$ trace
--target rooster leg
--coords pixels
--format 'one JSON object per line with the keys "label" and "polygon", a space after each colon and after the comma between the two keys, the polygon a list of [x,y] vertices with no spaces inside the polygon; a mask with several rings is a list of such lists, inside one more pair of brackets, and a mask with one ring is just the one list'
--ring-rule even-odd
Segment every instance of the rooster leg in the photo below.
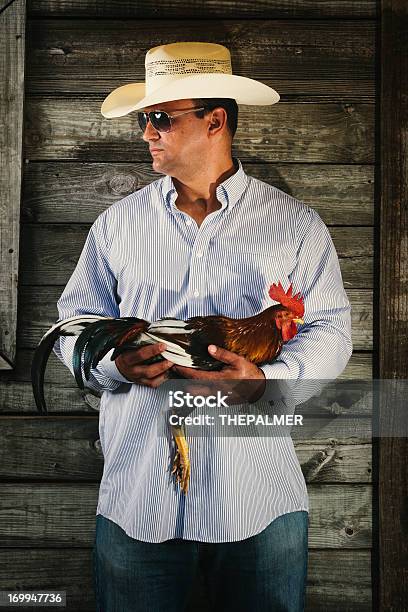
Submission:
{"label": "rooster leg", "polygon": [[189,450],[185,435],[184,426],[174,426],[173,424],[172,429],[173,436],[177,447],[174,459],[171,473],[175,475],[176,482],[179,482],[182,490],[186,495],[188,489],[191,465],[190,467]]}

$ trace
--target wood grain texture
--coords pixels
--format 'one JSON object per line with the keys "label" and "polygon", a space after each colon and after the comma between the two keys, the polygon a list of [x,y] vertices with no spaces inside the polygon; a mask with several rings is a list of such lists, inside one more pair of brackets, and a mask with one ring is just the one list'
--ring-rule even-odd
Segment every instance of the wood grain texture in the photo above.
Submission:
{"label": "wood grain texture", "polygon": [[11,3],[15,1],[13,0],[0,0],[0,13],[1,13],[6,10]]}
{"label": "wood grain texture", "polygon": [[0,16],[0,184],[0,358],[0,369],[10,369],[14,365],[16,349],[18,265],[19,261],[19,222],[21,187],[24,83],[25,37],[25,0],[15,0],[12,4],[3,6]]}
{"label": "wood grain texture", "polygon": [[[50,162],[25,163],[21,222],[70,223],[92,223],[98,215],[115,202],[163,177],[152,170],[151,163],[68,163]],[[367,165],[351,165],[291,164],[259,164],[248,162],[243,165],[246,173],[277,188],[300,200],[317,211],[328,226],[335,225],[371,226],[374,221],[374,167]]]}
{"label": "wood grain texture", "polygon": [[[61,414],[74,414],[95,413],[94,409],[85,402],[82,392],[75,386],[71,383],[68,388],[52,384],[44,384],[44,392],[49,413]],[[2,381],[0,391],[0,412],[8,414],[38,414],[35,404],[31,383],[27,382],[17,383],[13,381],[7,382]],[[64,369],[66,367],[61,364]]]}
{"label": "wood grain texture", "polygon": [[187,4],[178,0],[161,0],[159,5],[147,0],[117,0],[113,3],[106,0],[28,0],[29,17],[72,17],[125,18],[178,18],[189,17],[199,20],[208,17],[216,17],[240,19],[259,17],[266,19],[275,18],[300,18],[304,19],[333,17],[338,18],[374,18],[377,14],[375,0],[326,0],[322,2],[318,0],[251,0],[192,0]]}
{"label": "wood grain texture", "polygon": [[[93,565],[92,548],[58,549],[15,548],[0,550],[0,589],[35,590],[39,588],[50,590],[67,589],[67,612],[95,612],[92,569]],[[313,612],[367,612],[371,611],[370,568],[371,564],[370,551],[366,550],[310,550],[309,557],[306,612]],[[207,595],[199,575],[192,588],[188,612],[210,612]]]}
{"label": "wood grain texture", "polygon": [[[17,342],[19,348],[35,348],[43,335],[55,322],[59,318],[56,304],[64,288],[63,286],[20,286],[19,298],[20,302],[19,317],[19,326]],[[372,350],[372,291],[366,290],[348,289],[347,294],[352,307],[352,334],[354,350]]]}
{"label": "wood grain texture", "polygon": [[[97,415],[90,418],[81,417],[65,418],[42,417],[34,418],[1,418],[2,442],[0,449],[0,479],[9,481],[46,480],[62,482],[97,481],[101,479],[103,468],[103,457],[99,441],[98,420]],[[323,440],[314,439],[295,442],[295,448],[307,482],[346,483],[371,483],[371,445],[368,440],[344,439]]]}
{"label": "wood grain texture", "polygon": [[176,40],[198,40],[204,42],[215,42],[225,45],[231,52],[233,73],[261,81],[277,90],[283,100],[298,98],[341,102],[374,101],[374,65],[375,21],[361,20],[347,22],[346,28],[343,21],[309,21],[306,28],[303,21],[263,20],[254,21],[181,19],[171,23],[171,33],[167,22],[159,19],[149,20],[106,21],[102,24],[97,20],[36,20],[29,23],[28,42],[27,92],[31,93],[90,93],[107,95],[109,91],[122,84],[145,81],[144,57],[149,48]]}
{"label": "wood grain texture", "polygon": [[[234,154],[244,162],[251,161],[262,162],[341,163],[372,164],[374,156],[374,107],[370,104],[333,104],[317,103],[303,104],[279,102],[271,107],[241,107],[238,126],[234,141]],[[147,161],[151,159],[138,127],[136,117],[131,114],[116,120],[103,118],[99,109],[104,98],[79,95],[74,97],[28,96],[25,117],[25,158],[30,160],[123,161]]]}
{"label": "wood grain texture", "polygon": [[[408,134],[407,130],[408,112],[408,5],[404,0],[383,0],[380,4],[382,20],[381,49],[381,84],[380,99],[382,120],[380,135],[381,167],[381,186],[379,253],[379,268],[378,313],[379,331],[376,344],[378,348],[379,361],[377,370],[379,378],[408,379],[408,281],[407,271],[408,253]],[[407,437],[393,438],[383,437],[379,442],[378,464],[379,468],[378,526],[379,530],[379,598],[381,611],[401,612],[406,609],[408,598],[408,476],[406,465],[408,450],[408,441]],[[392,422],[397,432],[402,419],[406,419],[406,407],[397,410],[391,396],[381,405],[379,415],[381,425]]]}
{"label": "wood grain texture", "polygon": [[354,551],[348,557],[348,551],[325,550],[315,551],[311,550],[309,554],[308,569],[308,582],[306,598],[306,610],[312,612],[360,612],[372,612],[371,579],[370,573],[371,567],[371,559],[366,551]]}
{"label": "wood grain texture", "polygon": [[[24,547],[28,544],[33,547],[45,546],[76,547],[90,546],[93,541],[94,520],[99,486],[93,483],[81,484],[56,483],[52,484],[37,483],[35,484],[3,483],[0,504],[0,536],[1,546]],[[362,484],[341,484],[325,485],[311,484],[308,488],[310,503],[309,544],[310,548],[369,548],[371,540],[371,486]]]}
{"label": "wood grain texture", "polygon": [[[20,276],[22,285],[29,284],[45,285],[58,284],[65,285],[70,277],[78,259],[90,228],[90,225],[74,224],[70,225],[62,224],[48,224],[44,225],[31,224],[23,226],[21,234],[22,238]],[[360,288],[367,289],[372,288],[373,258],[373,230],[369,227],[333,227],[330,231],[338,255],[345,288]]]}

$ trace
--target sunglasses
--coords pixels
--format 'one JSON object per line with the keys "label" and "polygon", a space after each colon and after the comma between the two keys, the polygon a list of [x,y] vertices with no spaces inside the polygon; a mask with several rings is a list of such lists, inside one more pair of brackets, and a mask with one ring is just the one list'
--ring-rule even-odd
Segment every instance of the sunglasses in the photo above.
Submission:
{"label": "sunglasses", "polygon": [[205,107],[193,107],[183,112],[172,115],[170,115],[164,111],[160,110],[156,110],[148,112],[138,112],[138,122],[143,134],[150,119],[151,124],[157,131],[162,132],[169,132],[172,127],[172,119],[179,116],[189,113],[194,111],[205,110]]}

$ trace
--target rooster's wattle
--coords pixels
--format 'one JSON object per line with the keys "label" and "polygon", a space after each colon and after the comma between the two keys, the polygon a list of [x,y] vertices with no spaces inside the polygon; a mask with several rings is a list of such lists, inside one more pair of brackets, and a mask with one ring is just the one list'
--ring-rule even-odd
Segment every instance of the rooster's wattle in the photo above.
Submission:
{"label": "rooster's wattle", "polygon": [[[113,348],[111,359],[115,360],[121,352],[160,342],[166,343],[167,350],[143,363],[147,364],[166,359],[178,365],[205,370],[220,370],[225,365],[208,354],[208,345],[214,344],[237,354],[258,366],[273,361],[280,353],[283,345],[297,334],[297,323],[303,324],[304,306],[300,293],[292,296],[292,283],[286,293],[280,282],[270,286],[269,296],[278,303],[251,317],[237,319],[216,315],[191,317],[185,321],[173,318],[163,318],[152,323],[135,317],[114,318],[88,314],[76,316],[58,322],[46,332],[36,349],[32,364],[32,379],[33,391],[37,407],[40,412],[46,412],[43,386],[46,365],[55,342],[59,336],[78,336],[73,352],[73,368],[76,381],[80,388],[85,389],[82,374],[82,360],[85,379],[89,380],[91,368],[95,368],[103,357]],[[177,449],[172,472],[180,483],[183,491],[187,493],[190,468],[187,443],[182,428],[173,425],[172,430]]]}

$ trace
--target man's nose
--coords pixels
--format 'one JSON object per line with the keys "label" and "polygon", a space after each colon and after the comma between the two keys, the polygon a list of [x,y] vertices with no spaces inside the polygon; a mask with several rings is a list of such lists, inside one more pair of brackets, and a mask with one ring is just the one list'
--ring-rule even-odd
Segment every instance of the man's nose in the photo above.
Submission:
{"label": "man's nose", "polygon": [[148,118],[145,130],[142,137],[144,141],[148,142],[150,140],[156,140],[160,138],[160,133],[155,129],[151,123],[149,118]]}

